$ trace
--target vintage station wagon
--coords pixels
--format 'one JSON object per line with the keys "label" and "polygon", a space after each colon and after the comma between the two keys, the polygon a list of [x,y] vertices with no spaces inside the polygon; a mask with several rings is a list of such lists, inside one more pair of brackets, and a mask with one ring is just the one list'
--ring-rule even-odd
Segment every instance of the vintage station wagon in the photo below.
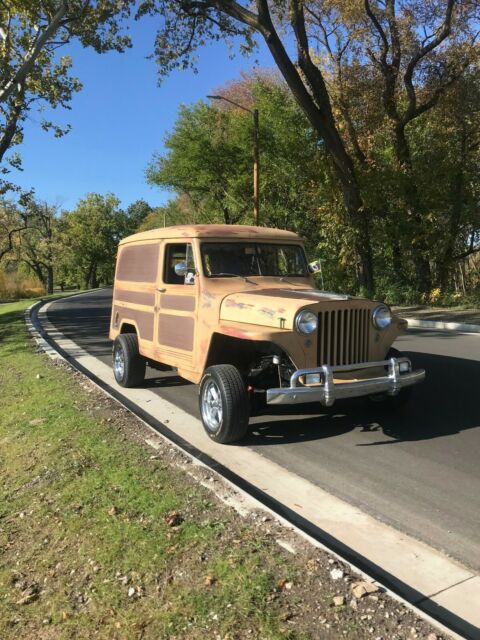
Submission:
{"label": "vintage station wagon", "polygon": [[405,321],[392,315],[387,305],[349,296],[317,290],[313,276],[317,263],[307,264],[302,240],[292,232],[260,227],[225,225],[186,225],[156,229],[127,237],[119,245],[113,296],[110,337],[113,341],[113,371],[118,384],[127,387],[142,385],[147,365],[172,367],[184,378],[200,385],[199,402],[202,421],[208,435],[216,441],[226,443],[239,440],[246,434],[253,400],[263,396],[267,404],[295,404],[316,402],[325,406],[331,406],[336,399],[363,396],[397,405],[406,399],[411,386],[424,379],[424,370],[413,371],[410,360],[390,347],[406,325]]}

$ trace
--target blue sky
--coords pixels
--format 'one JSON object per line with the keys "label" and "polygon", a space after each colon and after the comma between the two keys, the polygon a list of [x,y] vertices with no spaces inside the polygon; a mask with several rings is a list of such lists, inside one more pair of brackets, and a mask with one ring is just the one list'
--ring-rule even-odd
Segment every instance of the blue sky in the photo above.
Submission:
{"label": "blue sky", "polygon": [[74,73],[84,85],[84,89],[73,98],[70,111],[56,110],[42,115],[59,123],[70,123],[72,127],[70,134],[58,139],[40,129],[38,124],[42,116],[34,112],[26,123],[24,143],[17,149],[22,156],[24,172],[13,172],[10,179],[25,188],[34,187],[38,198],[67,209],[73,208],[78,200],[88,192],[113,193],[119,197],[124,207],[142,197],[154,206],[164,203],[172,195],[145,184],[144,171],[154,152],[162,152],[165,135],[173,128],[179,104],[192,104],[228,81],[238,78],[242,70],[248,71],[254,68],[254,57],[264,67],[271,67],[274,63],[264,47],[253,57],[248,59],[241,56],[229,59],[226,46],[221,43],[206,47],[199,52],[198,73],[179,71],[172,74],[158,88],[155,62],[145,57],[152,52],[155,33],[155,20],[146,19],[133,25],[131,30],[134,46],[123,54],[111,53],[100,55],[75,45],[61,52],[71,54],[74,64]]}

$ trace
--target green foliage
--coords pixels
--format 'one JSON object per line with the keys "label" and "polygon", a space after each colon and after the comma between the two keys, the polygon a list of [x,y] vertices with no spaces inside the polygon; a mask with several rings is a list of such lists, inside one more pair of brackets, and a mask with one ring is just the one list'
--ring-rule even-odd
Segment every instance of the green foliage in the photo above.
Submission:
{"label": "green foliage", "polygon": [[[23,142],[23,125],[31,110],[36,108],[40,115],[46,106],[68,108],[73,95],[81,89],[81,82],[70,74],[72,61],[69,55],[59,55],[58,50],[76,40],[84,47],[91,47],[99,53],[113,50],[122,51],[131,44],[129,38],[120,32],[121,23],[129,15],[133,0],[97,0],[91,3],[80,0],[7,0],[0,5],[0,23],[2,42],[0,49],[0,172],[5,175],[13,168],[21,168],[21,158],[16,152],[6,156],[9,150]],[[69,126],[61,127],[41,116],[40,125],[44,130],[51,130],[57,138],[68,132]],[[0,182],[0,191],[4,193],[16,187],[5,179]]]}
{"label": "green foliage", "polygon": [[[329,158],[327,171],[319,170],[312,191],[331,204],[327,209],[320,204],[317,211],[322,211],[321,225],[333,226],[336,218],[341,226],[342,259],[348,255],[350,273],[354,272],[354,285],[363,284],[372,294],[374,274],[400,280],[402,287],[415,279],[414,288],[427,295],[437,279],[443,288],[451,281],[457,261],[480,248],[480,220],[475,206],[476,188],[470,189],[470,175],[478,185],[476,152],[466,148],[454,132],[479,130],[477,113],[468,126],[468,116],[462,105],[477,106],[479,101],[448,101],[476,72],[480,53],[477,10],[474,4],[420,0],[391,2],[338,0],[299,2],[265,1],[247,6],[238,2],[144,0],[139,12],[161,16],[156,52],[160,75],[196,64],[198,49],[210,41],[235,39],[242,52],[251,52],[253,35],[263,38],[312,132],[312,137],[322,141]],[[268,192],[270,184],[262,183],[262,194],[268,194],[262,207],[272,214],[272,220],[282,220],[282,210],[275,211],[275,195]],[[228,166],[230,175],[223,175],[223,184],[232,190],[229,177],[241,182],[235,168]],[[162,168],[159,184],[174,184],[176,178]],[[337,240],[319,230],[316,235],[332,249]],[[428,127],[437,134],[434,145],[429,145]],[[297,211],[285,224],[296,229]],[[341,198],[323,191],[330,183]],[[447,237],[438,242],[439,231],[447,229]],[[284,203],[290,199],[288,188],[282,192]],[[296,50],[297,60],[290,57],[290,50]],[[281,162],[277,173],[290,164]],[[291,126],[280,135],[297,130]],[[441,129],[449,118],[452,126]]]}
{"label": "green foliage", "polygon": [[[419,236],[425,240],[435,282],[442,287],[442,297],[455,288],[453,278],[458,258],[474,240],[480,226],[478,210],[479,112],[479,83],[476,75],[470,74],[449,90],[443,103],[412,122],[407,132],[412,158],[412,167],[408,176],[398,169],[389,123],[378,118],[378,105],[368,105],[369,119],[352,109],[354,116],[363,117],[364,144],[368,146],[368,162],[358,166],[358,175],[366,206],[370,212],[369,228],[376,273],[376,296],[395,304],[412,304],[430,297],[430,289],[422,291],[416,281],[414,257]],[[305,237],[309,256],[321,259],[325,288],[358,293],[358,259],[355,249],[355,230],[347,220],[337,180],[325,150],[287,88],[274,76],[259,75],[234,82],[215,92],[249,108],[258,108],[260,116],[260,212],[261,224],[293,230]],[[251,223],[252,169],[252,133],[251,114],[219,101],[214,108],[203,103],[181,108],[174,130],[166,139],[167,154],[154,158],[147,171],[149,181],[176,191],[197,215],[184,221],[210,222],[221,221]],[[420,189],[425,216],[413,221],[404,198],[405,183],[413,176]],[[151,216],[148,228],[183,222],[178,199]],[[472,267],[466,271],[467,285],[475,287],[475,273]],[[362,77],[363,92],[375,78]]]}
{"label": "green foliage", "polygon": [[58,222],[59,232],[57,240],[59,249],[58,266],[58,278],[67,282],[75,281],[81,283],[90,288],[96,287],[101,283],[112,283],[115,263],[115,259],[118,242],[125,235],[126,225],[126,216],[119,208],[119,201],[113,194],[103,195],[92,193],[79,201],[75,209],[71,212],[64,212]]}
{"label": "green foliage", "polygon": [[189,199],[184,197],[178,197],[174,200],[171,200],[165,205],[152,209],[143,220],[136,230],[138,232],[150,230],[157,228],[182,224],[193,224],[203,221],[192,208]]}
{"label": "green foliage", "polygon": [[[200,102],[190,107],[182,106],[174,129],[165,142],[167,153],[162,156],[156,155],[147,170],[148,182],[177,192],[183,199],[181,207],[185,213],[185,201],[189,202],[189,209],[196,212],[196,222],[252,223],[253,193],[253,133],[252,114],[237,108],[215,108]],[[276,80],[253,76],[228,87],[232,98],[247,85],[259,114],[260,126],[260,224],[293,229],[308,238],[310,247],[314,251],[318,240],[318,208],[332,197],[332,186],[324,150],[285,85]],[[328,217],[327,207],[321,213]],[[178,211],[174,219],[179,220]]]}
{"label": "green foliage", "polygon": [[[52,293],[54,284],[60,287],[81,285],[92,288],[102,283],[109,284],[113,279],[117,246],[120,239],[136,232],[139,226],[154,213],[154,209],[144,200],[135,201],[124,211],[119,208],[119,200],[112,194],[103,195],[93,193],[80,200],[73,211],[58,212],[56,208],[29,198],[22,206],[5,200],[0,203],[0,283],[4,282],[5,295],[10,299],[15,296],[14,291],[23,297],[30,289],[38,293],[43,287],[47,293]],[[36,283],[31,283],[34,274]]]}
{"label": "green foliage", "polygon": [[143,224],[144,220],[155,210],[144,200],[140,199],[129,205],[125,213],[125,221],[123,233],[123,237],[135,233],[139,227]]}
{"label": "green foliage", "polygon": [[245,132],[244,121],[235,112],[221,112],[199,101],[194,107],[181,106],[178,119],[173,132],[167,138],[165,145],[169,152],[165,157],[156,156],[147,170],[147,178],[148,182],[188,195],[205,220],[210,222],[221,221],[228,223],[237,223],[246,217],[251,208],[251,168],[251,153],[247,149],[247,134],[251,132],[251,123]]}

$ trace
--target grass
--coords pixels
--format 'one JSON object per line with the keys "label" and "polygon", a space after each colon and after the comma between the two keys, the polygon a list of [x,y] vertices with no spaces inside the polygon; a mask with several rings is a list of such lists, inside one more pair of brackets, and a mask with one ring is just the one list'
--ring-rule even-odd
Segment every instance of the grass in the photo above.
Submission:
{"label": "grass", "polygon": [[[46,362],[45,356],[34,353],[24,327],[22,313],[29,303],[22,302],[0,307],[0,379],[1,397],[0,430],[0,638],[102,638],[225,637],[233,629],[251,629],[251,637],[284,638],[278,613],[268,605],[268,598],[284,571],[282,558],[268,553],[268,541],[253,535],[244,524],[233,526],[231,513],[219,520],[218,507],[212,503],[210,494],[193,483],[186,487],[184,472],[152,457],[152,451],[125,438],[121,421],[127,419],[123,410],[114,420],[98,398],[92,403],[91,392],[79,386],[79,377],[65,374],[65,370]],[[173,528],[164,519],[174,510],[184,521]]]}
{"label": "grass", "polygon": [[[310,638],[359,640],[372,637],[405,638],[415,627],[419,637],[427,637],[433,628],[382,592],[349,605],[333,607],[332,597],[343,594],[345,603],[350,603],[357,574],[270,519],[266,524],[254,514],[244,519],[214,497],[196,478],[206,483],[209,471],[198,466],[187,475],[185,458],[159,439],[157,451],[145,445],[145,426],[66,365],[54,364],[34,348],[24,326],[23,313],[31,301],[0,305],[0,640],[79,640],[95,638],[112,640],[207,640],[304,640]],[[294,546],[297,554],[291,555],[275,543],[278,537]],[[343,580],[332,579],[332,568],[342,568]]]}

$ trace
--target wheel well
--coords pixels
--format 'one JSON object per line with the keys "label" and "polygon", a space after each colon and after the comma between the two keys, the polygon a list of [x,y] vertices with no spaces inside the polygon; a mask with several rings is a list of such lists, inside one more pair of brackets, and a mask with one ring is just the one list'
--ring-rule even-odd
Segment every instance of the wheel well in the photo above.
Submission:
{"label": "wheel well", "polygon": [[121,327],[120,334],[133,333],[137,333],[136,327],[134,325],[126,323],[123,323]]}
{"label": "wheel well", "polygon": [[288,358],[288,356],[279,346],[272,342],[264,341],[247,340],[224,335],[225,334],[214,333],[211,340],[205,368],[213,365],[224,364],[233,364],[243,373],[247,373],[251,365],[255,360],[262,356],[276,355]]}

